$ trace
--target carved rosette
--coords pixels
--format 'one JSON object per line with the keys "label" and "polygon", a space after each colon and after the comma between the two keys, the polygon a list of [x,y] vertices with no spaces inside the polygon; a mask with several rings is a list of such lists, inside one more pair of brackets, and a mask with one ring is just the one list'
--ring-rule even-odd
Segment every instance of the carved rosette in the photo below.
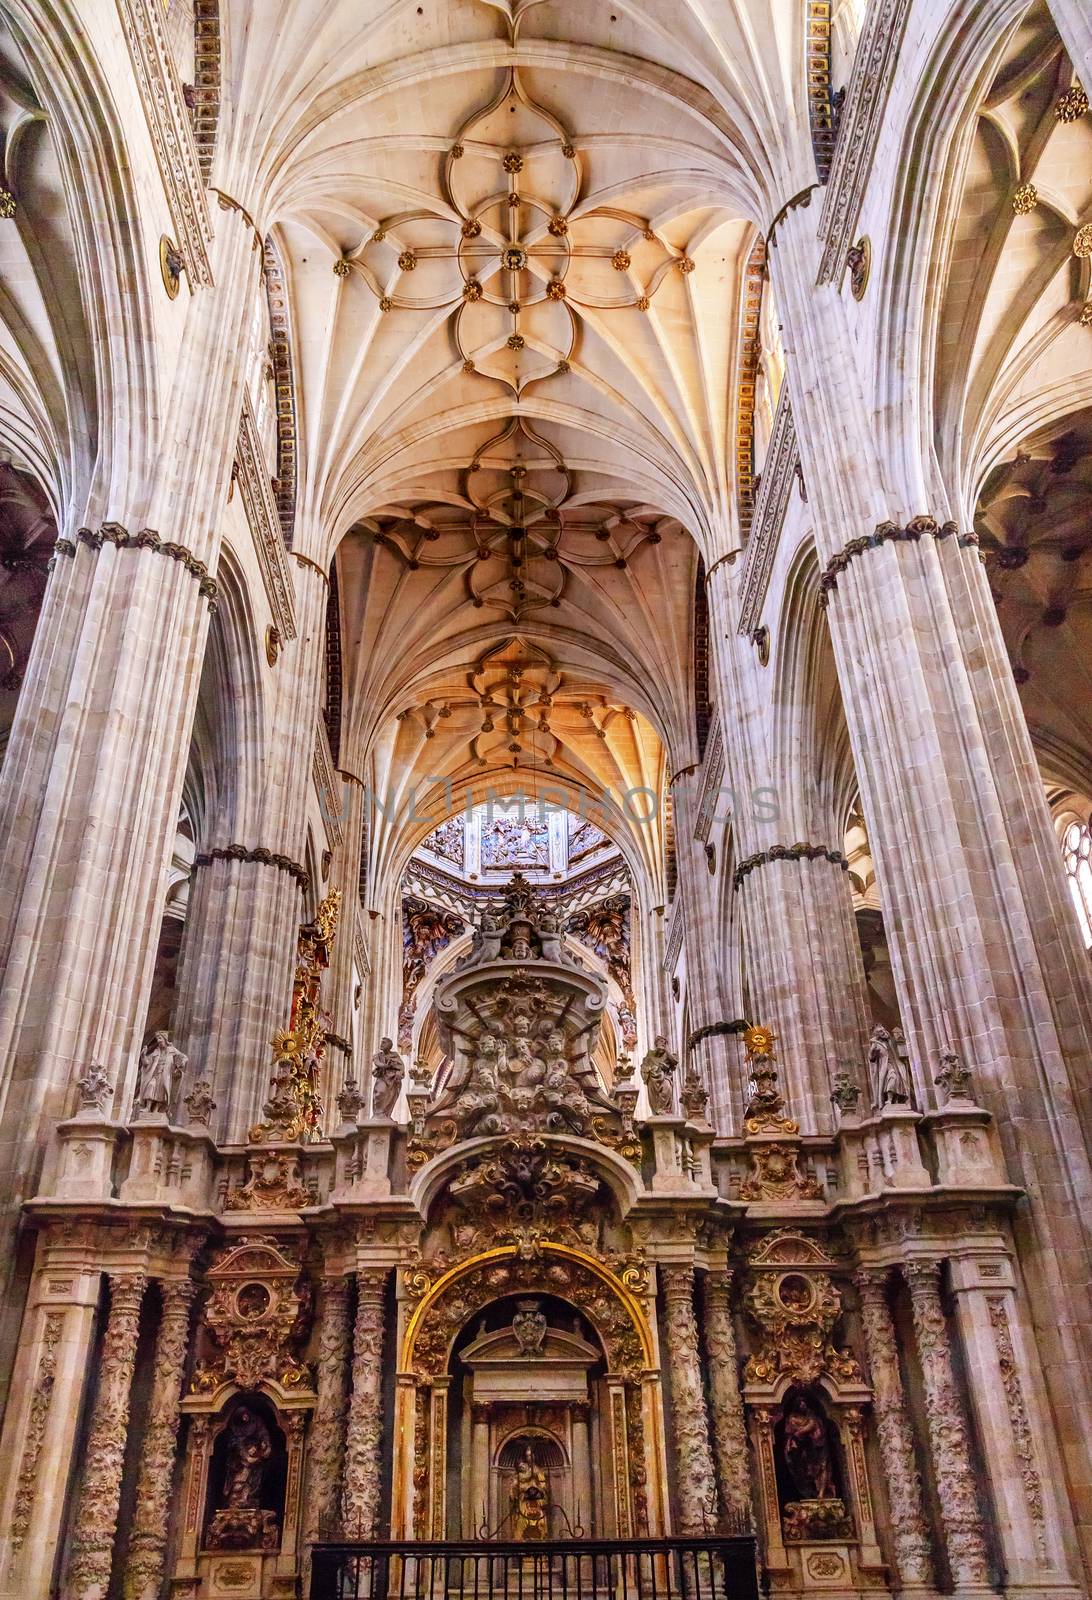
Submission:
{"label": "carved rosette", "polygon": [[124,1594],[127,1600],[156,1600],[162,1586],[173,1474],[180,1415],[180,1400],[189,1339],[190,1311],[197,1285],[189,1277],[162,1283],[162,1315],[155,1348],[153,1388],[140,1465],[133,1524],[126,1565]]}
{"label": "carved rosette", "polygon": [[382,1431],[381,1387],[384,1322],[383,1294],[387,1276],[386,1269],[369,1269],[356,1273],[357,1305],[353,1342],[352,1387],[348,1417],[342,1496],[342,1519],[345,1536],[356,1541],[375,1538],[379,1503],[379,1472]]}
{"label": "carved rosette", "polygon": [[910,1290],[915,1334],[923,1380],[926,1413],[941,1516],[952,1574],[956,1585],[985,1585],[988,1575],[980,1515],[969,1453],[966,1424],[953,1373],[948,1330],[941,1306],[939,1290],[940,1262],[921,1261],[908,1264],[904,1269]]}
{"label": "carved rosette", "polygon": [[752,1519],[752,1504],[747,1435],[740,1392],[738,1355],[730,1305],[731,1270],[727,1269],[706,1275],[704,1300],[704,1333],[709,1379],[709,1396],[718,1486],[722,1504]]}
{"label": "carved rosette", "polygon": [[670,1380],[674,1442],[676,1457],[681,1533],[698,1535],[715,1520],[716,1486],[701,1369],[697,1323],[694,1310],[694,1267],[678,1265],[659,1268],[665,1303],[665,1341]]}
{"label": "carved rosette", "polygon": [[902,1585],[933,1584],[932,1563],[911,1423],[906,1409],[899,1368],[895,1330],[885,1295],[886,1269],[860,1269],[855,1276],[873,1389],[873,1406],[880,1456],[888,1490],[896,1564]]}
{"label": "carved rosette", "polygon": [[109,1585],[118,1514],[130,1404],[130,1392],[137,1346],[140,1310],[146,1283],[144,1273],[109,1273],[110,1305],[99,1366],[98,1387],[86,1446],[79,1503],[75,1516],[70,1555],[63,1592],[64,1600],[103,1600]]}
{"label": "carved rosette", "polygon": [[304,1540],[309,1546],[325,1535],[337,1512],[337,1495],[345,1444],[345,1391],[350,1342],[349,1281],[345,1276],[325,1279],[317,1370],[317,1402],[314,1413],[309,1454],[309,1475]]}

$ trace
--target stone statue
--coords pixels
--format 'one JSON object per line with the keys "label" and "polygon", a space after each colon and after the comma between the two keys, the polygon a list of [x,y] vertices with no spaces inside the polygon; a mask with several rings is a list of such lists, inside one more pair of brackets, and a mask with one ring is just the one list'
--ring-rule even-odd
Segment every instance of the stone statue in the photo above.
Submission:
{"label": "stone statue", "polygon": [[157,1114],[169,1115],[171,1106],[188,1063],[186,1055],[172,1044],[166,1031],[160,1030],[155,1032],[140,1057],[136,1102],[137,1110]]}
{"label": "stone statue", "polygon": [[910,1080],[905,1061],[905,1044],[901,1028],[896,1028],[890,1031],[878,1024],[872,1029],[868,1054],[869,1072],[874,1108],[878,1110],[889,1104],[904,1105],[912,1103]]}
{"label": "stone statue", "polygon": [[541,1541],[547,1537],[547,1520],[548,1492],[546,1474],[535,1461],[531,1444],[527,1442],[516,1470],[510,1494],[510,1501],[514,1523],[513,1537],[518,1541]]}
{"label": "stone statue", "polygon": [[400,1094],[405,1074],[404,1064],[401,1056],[394,1048],[392,1039],[385,1037],[380,1040],[380,1049],[372,1058],[373,1079],[372,1094],[372,1117],[389,1118]]}
{"label": "stone statue", "polygon": [[273,1452],[268,1429],[258,1416],[246,1407],[240,1407],[235,1413],[229,1426],[225,1463],[223,1495],[225,1506],[234,1510],[258,1510],[265,1464]]}
{"label": "stone statue", "polygon": [[78,1080],[76,1085],[80,1100],[80,1108],[81,1114],[104,1112],[113,1088],[103,1066],[97,1063],[92,1063],[87,1072]]}
{"label": "stone statue", "polygon": [[641,1063],[641,1077],[646,1086],[652,1114],[670,1114],[674,1108],[674,1075],[679,1060],[667,1047],[666,1036],[656,1035],[653,1047],[646,1054]]}
{"label": "stone statue", "polygon": [[456,1113],[460,1119],[464,1136],[476,1132],[486,1134],[501,1130],[498,1115],[500,1104],[500,1088],[499,1069],[502,1059],[499,1042],[493,1034],[485,1033],[479,1041],[466,1082],[458,1097]]}
{"label": "stone statue", "polygon": [[213,1096],[211,1082],[206,1078],[201,1078],[196,1082],[191,1090],[184,1098],[183,1103],[187,1107],[189,1125],[209,1127],[212,1113],[218,1105]]}
{"label": "stone statue", "polygon": [[529,1358],[541,1356],[548,1325],[546,1316],[537,1300],[527,1300],[518,1302],[516,1311],[512,1319],[512,1332],[521,1356]]}
{"label": "stone statue", "polygon": [[783,1445],[783,1460],[798,1494],[805,1500],[822,1500],[836,1498],[829,1443],[823,1421],[803,1395],[798,1395],[785,1414]]}

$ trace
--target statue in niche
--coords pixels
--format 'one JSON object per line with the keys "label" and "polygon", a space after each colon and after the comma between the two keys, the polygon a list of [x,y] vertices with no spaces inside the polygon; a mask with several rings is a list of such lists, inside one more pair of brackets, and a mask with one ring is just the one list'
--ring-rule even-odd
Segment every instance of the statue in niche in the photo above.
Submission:
{"label": "statue in niche", "polygon": [[209,1526],[205,1544],[211,1549],[253,1549],[276,1550],[279,1540],[276,1512],[260,1505],[266,1466],[273,1453],[273,1444],[269,1430],[258,1414],[245,1405],[235,1411],[227,1427],[221,1502]]}
{"label": "statue in niche", "polygon": [[404,1079],[405,1071],[403,1059],[394,1048],[393,1042],[388,1036],[380,1040],[380,1049],[372,1058],[373,1079],[372,1098],[372,1117],[389,1118],[398,1099]]}
{"label": "statue in niche", "polygon": [[535,1461],[532,1446],[528,1440],[516,1470],[510,1493],[510,1503],[513,1520],[513,1536],[518,1541],[541,1541],[547,1537],[548,1490],[546,1473]]}
{"label": "statue in niche", "polygon": [[889,1031],[878,1023],[871,1032],[868,1055],[869,1077],[872,1090],[874,1108],[878,1110],[889,1104],[900,1105],[912,1105],[912,1097],[905,1042],[902,1030],[896,1027]]}
{"label": "statue in niche", "polygon": [[798,1494],[805,1500],[828,1500],[836,1497],[830,1448],[824,1421],[803,1395],[798,1395],[786,1412],[782,1447],[784,1463]]}
{"label": "statue in niche", "polygon": [[171,1043],[168,1033],[164,1030],[156,1031],[140,1056],[136,1103],[138,1111],[168,1115],[188,1063],[188,1057]]}
{"label": "statue in niche", "polygon": [[667,1047],[666,1036],[656,1035],[653,1047],[646,1054],[641,1063],[641,1077],[646,1086],[651,1112],[658,1115],[670,1114],[674,1108],[674,1075],[679,1060]]}
{"label": "statue in niche", "polygon": [[546,1316],[537,1300],[519,1301],[512,1319],[512,1332],[521,1356],[529,1358],[542,1356],[548,1324]]}

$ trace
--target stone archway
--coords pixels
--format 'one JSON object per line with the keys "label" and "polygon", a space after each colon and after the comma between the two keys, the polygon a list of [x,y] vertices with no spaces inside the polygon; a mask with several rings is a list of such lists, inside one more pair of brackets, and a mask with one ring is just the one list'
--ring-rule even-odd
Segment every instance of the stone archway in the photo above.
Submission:
{"label": "stone archway", "polygon": [[418,1277],[411,1285],[421,1297],[407,1324],[400,1353],[395,1431],[396,1467],[392,1528],[396,1537],[443,1538],[447,1528],[447,1449],[451,1351],[461,1331],[491,1303],[513,1295],[544,1295],[569,1303],[594,1329],[605,1355],[605,1417],[613,1485],[610,1530],[620,1537],[655,1535],[664,1530],[663,1417],[653,1334],[634,1289],[643,1285],[617,1277],[594,1257],[564,1244],[543,1242],[529,1251],[510,1244],[489,1249],[449,1269],[434,1284]]}

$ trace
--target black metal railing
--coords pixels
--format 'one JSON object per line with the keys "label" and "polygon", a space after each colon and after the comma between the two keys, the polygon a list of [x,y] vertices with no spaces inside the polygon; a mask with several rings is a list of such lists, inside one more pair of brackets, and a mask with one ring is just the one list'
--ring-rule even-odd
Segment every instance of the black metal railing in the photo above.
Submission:
{"label": "black metal railing", "polygon": [[313,1550],[310,1600],[759,1600],[754,1536],[674,1538],[623,1541],[579,1540],[532,1542],[425,1542],[316,1545]]}

